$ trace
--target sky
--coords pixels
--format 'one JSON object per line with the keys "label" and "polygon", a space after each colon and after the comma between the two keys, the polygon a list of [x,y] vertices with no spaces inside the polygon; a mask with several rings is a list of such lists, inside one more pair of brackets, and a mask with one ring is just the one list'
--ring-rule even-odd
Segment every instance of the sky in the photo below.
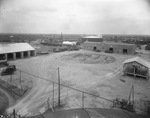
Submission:
{"label": "sky", "polygon": [[75,34],[73,33],[80,34],[88,33],[97,34],[143,34],[150,35],[150,0],[0,0],[0,33],[44,33],[48,34],[53,33],[68,33]]}

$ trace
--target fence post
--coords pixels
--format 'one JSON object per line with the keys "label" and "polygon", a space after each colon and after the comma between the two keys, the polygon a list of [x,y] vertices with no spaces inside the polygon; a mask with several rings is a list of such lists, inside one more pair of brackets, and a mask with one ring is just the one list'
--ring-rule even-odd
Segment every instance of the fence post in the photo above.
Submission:
{"label": "fence post", "polygon": [[84,92],[82,92],[82,108],[84,108]]}
{"label": "fence post", "polygon": [[14,110],[13,108],[13,114],[14,118],[16,118],[15,108]]}
{"label": "fence post", "polygon": [[20,86],[21,84],[21,69],[20,71]]}
{"label": "fence post", "polygon": [[49,109],[49,98],[47,98],[47,105],[48,109],[47,110]]}

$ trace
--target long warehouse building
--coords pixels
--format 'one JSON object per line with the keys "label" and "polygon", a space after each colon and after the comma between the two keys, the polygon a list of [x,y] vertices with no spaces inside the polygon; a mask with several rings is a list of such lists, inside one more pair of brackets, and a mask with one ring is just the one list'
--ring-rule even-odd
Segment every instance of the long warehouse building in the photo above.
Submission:
{"label": "long warehouse building", "polygon": [[26,58],[34,56],[36,56],[36,52],[34,48],[27,43],[11,43],[7,44],[0,44],[0,60],[13,60]]}
{"label": "long warehouse building", "polygon": [[100,51],[104,52],[109,51],[113,53],[118,53],[129,54],[133,54],[135,53],[136,45],[134,44],[118,43],[112,42],[93,42],[85,41],[83,44],[84,49],[96,51]]}

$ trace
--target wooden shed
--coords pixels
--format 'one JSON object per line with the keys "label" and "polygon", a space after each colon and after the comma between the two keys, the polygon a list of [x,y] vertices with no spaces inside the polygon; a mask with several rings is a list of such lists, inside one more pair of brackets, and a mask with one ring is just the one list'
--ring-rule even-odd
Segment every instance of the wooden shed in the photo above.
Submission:
{"label": "wooden shed", "polygon": [[150,62],[147,61],[139,57],[136,57],[128,59],[123,62],[123,71],[125,75],[131,75],[136,77],[140,77],[144,78],[149,79],[150,75]]}

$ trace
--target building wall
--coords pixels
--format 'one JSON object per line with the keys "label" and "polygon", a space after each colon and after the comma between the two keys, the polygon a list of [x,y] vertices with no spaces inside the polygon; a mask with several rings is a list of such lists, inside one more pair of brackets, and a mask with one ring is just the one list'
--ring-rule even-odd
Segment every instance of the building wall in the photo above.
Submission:
{"label": "building wall", "polygon": [[96,50],[103,51],[104,52],[108,50],[108,52],[110,48],[113,48],[113,52],[116,53],[123,53],[123,49],[127,49],[127,54],[134,54],[135,52],[136,47],[137,46],[133,45],[128,44],[130,45],[126,44],[124,45],[117,43],[119,44],[115,43],[117,44],[113,43],[114,44],[109,43],[105,43],[101,42],[102,43],[98,42],[87,42],[83,43],[83,45],[84,49],[93,50],[95,46],[96,48]]}
{"label": "building wall", "polygon": [[93,50],[94,47],[99,47],[98,44],[99,43],[85,43],[87,42],[83,43],[83,45],[84,49],[91,50]]}

